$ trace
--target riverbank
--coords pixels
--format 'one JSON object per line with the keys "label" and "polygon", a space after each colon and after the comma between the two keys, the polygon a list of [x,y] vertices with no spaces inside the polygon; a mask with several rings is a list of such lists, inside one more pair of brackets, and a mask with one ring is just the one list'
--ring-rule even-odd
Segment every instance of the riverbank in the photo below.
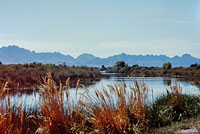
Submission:
{"label": "riverbank", "polygon": [[106,69],[106,73],[120,73],[124,75],[122,76],[135,77],[166,77],[175,78],[179,78],[183,81],[188,81],[200,87],[200,65],[195,65],[197,64],[192,65],[189,67],[180,67],[170,68],[152,67],[142,67],[137,65],[129,66],[126,64],[125,63],[121,65],[121,64],[117,63],[119,64],[116,63],[116,65],[112,67],[109,67]]}
{"label": "riverbank", "polygon": [[[0,127],[0,133],[5,133],[9,131],[14,134],[17,133],[34,133],[39,130],[50,134],[59,133],[57,134],[74,133],[152,133],[159,128],[168,126],[175,122],[194,117],[199,116],[200,110],[200,100],[198,96],[184,95],[180,86],[178,85],[174,85],[167,91],[167,95],[164,95],[156,99],[153,103],[149,104],[146,103],[146,99],[148,91],[146,84],[135,81],[130,90],[127,90],[128,85],[124,83],[115,85],[110,85],[108,91],[102,88],[95,89],[95,94],[91,94],[86,87],[82,94],[78,94],[79,84],[77,84],[76,93],[77,93],[78,103],[76,104],[73,103],[75,98],[71,98],[70,95],[69,81],[59,87],[57,87],[55,82],[50,74],[48,74],[47,79],[44,79],[40,92],[41,102],[38,109],[24,109],[24,112],[21,106],[17,107],[12,107],[10,104],[10,98],[4,99],[4,96],[9,94],[6,89],[5,85],[0,91],[1,109],[0,120],[1,118]],[[4,110],[3,105],[6,106]]]}
{"label": "riverbank", "polygon": [[98,81],[100,80],[102,76],[99,69],[95,67],[77,66],[70,66],[62,65],[46,64],[36,63],[32,63],[30,64],[26,64],[20,65],[22,64],[4,65],[0,65],[0,83],[3,83],[8,82],[8,87],[12,89],[21,89],[28,88],[30,89],[37,88],[37,85],[40,85],[43,80],[42,77],[44,77],[47,73],[51,73],[53,78],[57,84],[58,86],[60,82],[60,80],[63,84],[69,77],[70,79],[70,86],[76,86],[76,82],[80,79],[80,83],[83,84],[87,85],[88,84],[92,81]]}
{"label": "riverbank", "polygon": [[[197,131],[200,130],[200,116],[196,116],[198,117],[195,117],[188,119],[183,120],[179,122],[174,122],[170,125],[165,127],[161,127],[159,128],[154,130],[154,133],[159,134],[189,134],[193,132],[195,132],[195,134],[199,134],[200,132]],[[199,130],[196,130],[197,129]]]}

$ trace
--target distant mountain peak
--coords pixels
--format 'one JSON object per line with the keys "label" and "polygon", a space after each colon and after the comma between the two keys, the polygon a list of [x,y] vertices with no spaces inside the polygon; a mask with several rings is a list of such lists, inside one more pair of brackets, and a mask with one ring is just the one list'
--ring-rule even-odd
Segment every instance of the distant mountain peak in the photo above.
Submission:
{"label": "distant mountain peak", "polygon": [[19,48],[19,46],[15,45],[8,45],[10,46],[5,47],[7,46],[4,46],[5,48],[9,48],[14,47],[15,48]]}
{"label": "distant mountain peak", "polygon": [[5,47],[7,46],[1,47],[5,49],[5,48],[8,49],[25,49],[23,48],[18,47],[20,46],[14,45],[8,45],[10,46]]}
{"label": "distant mountain peak", "polygon": [[19,50],[23,50],[30,51],[24,48],[22,48],[16,45],[10,45],[7,47],[3,47],[1,48],[12,49]]}
{"label": "distant mountain peak", "polygon": [[174,55],[176,56],[172,57],[174,59],[182,58],[180,56]]}
{"label": "distant mountain peak", "polygon": [[8,54],[17,53],[29,53],[30,51],[26,49],[22,48],[18,47],[20,46],[14,45],[8,45],[10,46],[0,48],[1,49],[5,52],[7,52],[7,54],[10,53]]}
{"label": "distant mountain peak", "polygon": [[80,55],[75,59],[86,58],[97,58],[93,55],[88,53],[84,53]]}
{"label": "distant mountain peak", "polygon": [[185,54],[180,57],[179,56],[175,56],[171,58],[165,55],[132,55],[124,53],[107,57],[108,58],[100,58],[88,53],[84,53],[75,58],[69,55],[65,55],[59,52],[47,52],[39,53],[22,48],[16,45],[8,45],[10,46],[0,48],[0,61],[4,64],[16,64],[20,63],[20,64],[36,62],[47,64],[45,63],[52,64],[63,64],[64,62],[68,65],[79,65],[96,66],[100,66],[104,65],[108,67],[109,66],[113,66],[118,61],[125,61],[127,64],[132,65],[137,64],[141,66],[158,66],[162,67],[163,63],[170,62],[172,63],[173,67],[180,66],[189,66],[192,64],[196,64],[194,63],[200,64],[200,59],[194,57],[189,54]]}
{"label": "distant mountain peak", "polygon": [[81,54],[77,57],[84,56],[91,56],[96,57],[93,55],[88,53],[85,53]]}
{"label": "distant mountain peak", "polygon": [[181,56],[183,57],[193,57],[189,54],[185,54],[183,55]]}
{"label": "distant mountain peak", "polygon": [[123,52],[124,53],[119,54],[122,55],[126,56],[127,54]]}

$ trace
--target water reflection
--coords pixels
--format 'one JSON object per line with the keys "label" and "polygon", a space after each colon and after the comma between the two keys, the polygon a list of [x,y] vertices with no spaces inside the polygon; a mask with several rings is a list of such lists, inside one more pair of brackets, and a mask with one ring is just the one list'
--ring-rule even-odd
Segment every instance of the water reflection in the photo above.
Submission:
{"label": "water reflection", "polygon": [[170,86],[172,83],[172,81],[170,80],[163,80],[163,84],[166,86]]}
{"label": "water reflection", "polygon": [[[191,94],[200,95],[200,91],[198,87],[189,83],[189,82],[182,81],[178,81],[180,80],[175,78],[155,77],[138,77],[134,78],[126,77],[111,77],[107,79],[101,79],[101,80],[97,82],[93,82],[92,85],[87,86],[88,90],[89,90],[89,94],[95,94],[94,91],[94,89],[101,90],[104,86],[107,90],[108,89],[108,85],[120,84],[125,81],[126,85],[134,85],[133,81],[134,79],[138,81],[138,83],[144,82],[147,86],[149,90],[148,97],[148,101],[151,102],[156,98],[160,96],[161,95],[166,94],[166,89],[170,89],[170,85],[175,83],[180,84],[183,90],[183,93],[187,94]],[[33,93],[28,92],[28,93],[23,92],[19,92],[15,94],[11,94],[11,99],[12,103],[18,105],[22,102],[24,106],[29,107],[35,107],[41,102],[41,98],[38,92],[31,92]],[[71,100],[73,100],[76,104],[76,102],[80,96],[80,94],[84,92],[85,91],[83,87],[80,87],[78,91],[78,96],[76,96],[76,92],[75,88],[71,88],[70,90],[70,94]],[[129,86],[126,87],[129,88]]]}

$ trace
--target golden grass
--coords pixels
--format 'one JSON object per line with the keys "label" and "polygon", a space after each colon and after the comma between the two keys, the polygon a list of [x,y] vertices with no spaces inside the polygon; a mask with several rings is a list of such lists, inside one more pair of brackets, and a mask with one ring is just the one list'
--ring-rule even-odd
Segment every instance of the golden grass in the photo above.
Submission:
{"label": "golden grass", "polygon": [[[145,101],[147,94],[148,91],[145,84],[143,83],[138,84],[137,81],[134,81],[134,87],[130,87],[131,91],[128,91],[127,86],[124,82],[121,84],[109,85],[109,91],[104,88],[101,90],[95,90],[95,97],[90,94],[84,94],[84,102],[83,100],[79,100],[79,104],[83,107],[84,110],[79,109],[79,113],[82,117],[86,119],[91,123],[93,128],[92,128],[95,133],[99,132],[102,133],[128,133],[139,132],[138,125],[142,125],[143,122],[144,124],[145,114]],[[135,124],[132,122],[136,122]]]}
{"label": "golden grass", "polygon": [[3,134],[22,134],[23,132],[23,127],[24,113],[22,111],[22,105],[19,106],[19,108],[15,108],[12,106],[11,106],[9,90],[7,88],[7,83],[4,84],[3,83],[0,89],[0,133]]}
{"label": "golden grass", "polygon": [[181,107],[182,105],[182,95],[181,97],[182,93],[182,87],[176,83],[175,84],[170,86],[170,90],[165,90],[167,91],[167,95],[171,98],[171,102],[170,103],[172,107],[176,107],[177,106]]}
{"label": "golden grass", "polygon": [[[39,114],[34,115],[27,117],[27,115],[22,112],[22,104],[17,108],[13,107],[10,101],[10,97],[9,92],[6,87],[7,83],[1,86],[0,91],[0,134],[20,134],[29,133],[30,126],[26,124],[25,118],[34,118],[36,126],[40,126],[44,134],[64,134],[87,133],[108,133],[112,134],[133,133],[141,133],[147,131],[149,123],[148,120],[150,120],[149,115],[152,115],[152,113],[148,113],[150,108],[146,103],[148,89],[144,82],[138,83],[135,79],[132,83],[132,85],[128,86],[122,80],[121,84],[110,85],[109,84],[107,88],[103,87],[100,89],[94,89],[94,94],[91,94],[86,87],[84,92],[79,95],[79,91],[80,81],[77,82],[76,87],[76,98],[71,98],[69,89],[70,91],[69,83],[70,79],[68,78],[64,86],[60,83],[58,87],[49,72],[46,77],[43,78],[43,83],[40,90],[40,96],[42,101],[39,103],[40,109]],[[170,99],[170,102],[172,109],[181,113],[182,100],[181,96],[182,92],[181,86],[176,84],[171,86],[171,90],[167,92]],[[74,99],[78,100],[77,104],[72,103]]]}
{"label": "golden grass", "polygon": [[[69,79],[67,79],[65,87],[61,84],[60,84],[59,88],[57,87],[55,82],[53,80],[51,74],[48,74],[47,77],[44,78],[44,85],[43,83],[42,88],[43,89],[41,92],[42,102],[40,105],[42,116],[41,114],[41,118],[43,118],[44,123],[42,126],[42,128],[46,130],[50,134],[59,134],[72,133],[77,130],[77,128],[80,123],[78,124],[78,117],[76,113],[73,109],[72,107],[72,103],[70,102],[69,89]],[[64,94],[65,96],[66,96],[66,100],[64,101]],[[65,91],[65,95],[64,93],[64,89]],[[75,115],[72,114],[74,113]]]}
{"label": "golden grass", "polygon": [[[139,132],[139,126],[145,125],[145,113],[146,99],[148,90],[143,81],[140,85],[137,81],[134,81],[134,86],[132,86],[128,89],[127,85],[123,81],[122,84],[108,85],[108,89],[104,88],[94,91],[96,96],[91,95],[86,87],[85,92],[80,95],[80,98],[78,98],[78,104],[74,105],[70,99],[69,90],[69,78],[66,82],[64,87],[61,83],[58,88],[49,73],[44,79],[44,83],[41,90],[42,104],[40,104],[41,111],[44,124],[41,124],[42,128],[47,131],[51,134],[58,133],[56,134],[66,133],[83,132],[104,133],[128,133]],[[78,94],[79,84],[78,80],[76,87],[76,95]],[[64,94],[66,98],[64,102],[64,100]]]}

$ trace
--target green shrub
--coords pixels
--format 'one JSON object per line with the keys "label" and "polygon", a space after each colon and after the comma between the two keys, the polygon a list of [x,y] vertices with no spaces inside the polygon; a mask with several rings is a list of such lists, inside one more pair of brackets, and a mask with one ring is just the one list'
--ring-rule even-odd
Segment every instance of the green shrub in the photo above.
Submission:
{"label": "green shrub", "polygon": [[147,118],[149,126],[154,128],[161,127],[165,126],[171,123],[171,122],[178,121],[189,118],[197,116],[200,114],[200,99],[198,98],[199,97],[182,94],[181,95],[181,102],[182,102],[180,106],[176,105],[171,105],[172,97],[174,95],[170,94],[168,95],[164,95],[157,99],[150,107],[146,109],[147,111]]}
{"label": "green shrub", "polygon": [[172,64],[169,62],[163,64],[163,69],[167,70],[172,68]]}

